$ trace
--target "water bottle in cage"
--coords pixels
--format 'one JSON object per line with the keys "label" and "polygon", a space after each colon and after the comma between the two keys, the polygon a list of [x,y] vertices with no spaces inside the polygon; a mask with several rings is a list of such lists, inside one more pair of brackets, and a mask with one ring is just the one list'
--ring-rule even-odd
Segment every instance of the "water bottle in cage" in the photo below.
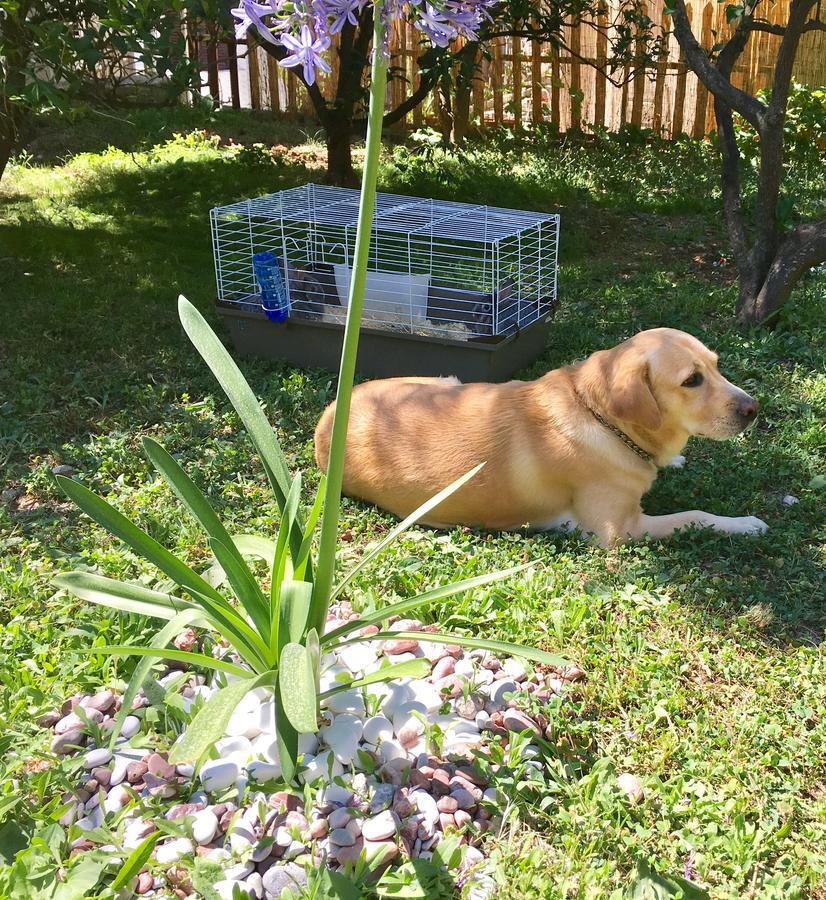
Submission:
{"label": "water bottle in cage", "polygon": [[290,309],[289,299],[285,282],[277,257],[274,253],[268,251],[254,254],[252,258],[255,277],[260,287],[261,301],[262,306],[268,319],[274,322],[282,322],[287,319]]}

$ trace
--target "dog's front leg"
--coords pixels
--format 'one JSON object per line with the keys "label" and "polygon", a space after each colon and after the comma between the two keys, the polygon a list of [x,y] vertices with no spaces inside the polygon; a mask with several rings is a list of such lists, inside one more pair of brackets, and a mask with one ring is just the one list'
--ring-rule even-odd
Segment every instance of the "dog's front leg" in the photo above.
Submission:
{"label": "dog's front leg", "polygon": [[638,538],[648,535],[655,539],[669,536],[679,529],[690,526],[707,527],[728,534],[761,534],[768,530],[766,523],[754,516],[731,517],[714,515],[700,510],[695,510],[666,515],[652,516],[641,513],[637,521],[628,525],[628,537]]}

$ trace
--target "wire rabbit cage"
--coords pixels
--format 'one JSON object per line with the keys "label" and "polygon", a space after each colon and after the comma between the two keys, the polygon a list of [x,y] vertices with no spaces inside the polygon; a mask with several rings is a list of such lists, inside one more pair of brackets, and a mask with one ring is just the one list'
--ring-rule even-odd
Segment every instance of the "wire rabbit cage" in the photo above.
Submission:
{"label": "wire rabbit cage", "polygon": [[[487,381],[505,377],[543,350],[547,336],[547,324],[556,308],[559,216],[380,193],[376,198],[363,312],[359,369],[364,375],[451,374]],[[301,364],[337,368],[342,328],[346,316],[355,246],[359,191],[310,184],[211,210],[211,224],[219,309],[228,319],[238,350]]]}

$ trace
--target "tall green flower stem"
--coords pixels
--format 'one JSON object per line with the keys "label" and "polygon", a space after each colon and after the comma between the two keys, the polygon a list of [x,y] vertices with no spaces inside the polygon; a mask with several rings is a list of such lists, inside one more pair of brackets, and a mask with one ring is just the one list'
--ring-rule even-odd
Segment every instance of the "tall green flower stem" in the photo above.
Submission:
{"label": "tall green flower stem", "polygon": [[381,51],[383,44],[382,0],[374,3],[374,31],[370,97],[365,159],[362,182],[354,259],[349,292],[348,306],[330,447],[318,557],[314,588],[313,607],[318,618],[313,624],[321,634],[329,606],[336,564],[336,552],[347,433],[369,257],[375,202],[377,177],[381,151],[382,123],[384,112],[387,64]]}

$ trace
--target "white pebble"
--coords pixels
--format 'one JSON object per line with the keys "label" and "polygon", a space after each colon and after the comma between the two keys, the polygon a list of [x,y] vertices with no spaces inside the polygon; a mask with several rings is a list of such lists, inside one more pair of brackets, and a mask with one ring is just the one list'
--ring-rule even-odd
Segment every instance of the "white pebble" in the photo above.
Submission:
{"label": "white pebble", "polygon": [[379,748],[379,753],[382,759],[386,763],[398,759],[408,759],[408,754],[405,748],[396,740],[389,739],[382,742]]}
{"label": "white pebble", "polygon": [[423,705],[427,712],[432,712],[440,708],[443,703],[443,699],[440,693],[435,686],[425,681],[415,681],[410,686],[412,693],[412,700]]}
{"label": "white pebble", "polygon": [[354,715],[358,717],[363,717],[365,713],[365,707],[363,698],[357,689],[350,689],[335,694],[323,701],[322,706],[331,712],[337,715],[347,713]]}
{"label": "white pebble", "polygon": [[488,712],[492,712],[504,707],[508,699],[508,695],[519,690],[517,683],[513,680],[509,679],[502,679],[493,683],[490,690],[490,701],[488,705]]}
{"label": "white pebble", "polygon": [[341,805],[348,804],[351,800],[353,796],[352,790],[336,783],[330,783],[325,786],[321,793],[320,802],[326,805]]}
{"label": "white pebble", "polygon": [[114,758],[110,780],[110,787],[113,787],[123,782],[126,776],[126,769],[132,760],[117,753]]}
{"label": "white pebble", "polygon": [[468,657],[462,657],[455,662],[454,673],[461,676],[469,677],[473,675],[475,671],[475,667],[473,661]]}
{"label": "white pebble", "polygon": [[231,850],[235,855],[239,855],[248,849],[255,841],[255,836],[251,828],[242,820],[233,825],[228,835]]}
{"label": "white pebble", "polygon": [[124,719],[120,734],[120,737],[127,740],[136,735],[140,731],[141,722],[139,718],[135,716],[128,715]]}
{"label": "white pebble", "polygon": [[244,894],[248,897],[251,895],[244,881],[237,879],[223,879],[213,884],[213,888],[218,894],[221,900],[231,900],[238,895],[236,892],[236,888],[240,891],[243,898]]}
{"label": "white pebble", "polygon": [[86,769],[90,769],[106,765],[112,757],[111,751],[107,748],[100,748],[90,751],[85,754],[83,764]]}
{"label": "white pebble", "polygon": [[218,759],[205,762],[201,768],[199,775],[201,783],[206,791],[218,792],[230,787],[239,778],[239,768],[236,762]]}
{"label": "white pebble", "polygon": [[304,768],[299,777],[306,783],[312,783],[320,778],[328,781],[343,774],[344,769],[342,764],[336,760],[331,750],[323,750],[316,756],[305,757],[302,761]]}
{"label": "white pebble", "polygon": [[[298,737],[298,751],[300,755],[306,754],[311,755],[315,755],[318,751],[318,741],[316,735],[311,733],[301,734]],[[278,761],[277,755],[272,761]]]}
{"label": "white pebble", "polygon": [[251,739],[260,734],[263,730],[260,725],[262,700],[255,693],[249,692],[240,702],[233,712],[225,732],[229,737],[243,737]]}
{"label": "white pebble", "polygon": [[322,666],[319,682],[319,688],[322,693],[351,680],[352,676],[350,670],[345,666],[341,665],[336,661],[334,664],[327,667]]}
{"label": "white pebble", "polygon": [[357,755],[358,745],[363,733],[363,723],[359,717],[346,713],[335,716],[331,725],[322,727],[320,731],[322,738],[333,752],[337,760],[344,765],[349,765]]}
{"label": "white pebble", "polygon": [[193,844],[189,839],[183,838],[178,838],[157,846],[155,855],[158,863],[162,865],[170,864],[177,861],[183,856],[192,854],[194,850]]}
{"label": "white pebble", "polygon": [[385,685],[387,692],[386,697],[382,705],[382,711],[390,720],[403,705],[415,699],[413,690],[410,685],[405,683],[392,682]]}
{"label": "white pebble", "polygon": [[217,832],[219,825],[218,820],[212,810],[208,809],[204,809],[196,813],[193,818],[192,827],[192,832],[194,840],[200,845],[207,844],[211,842]]}
{"label": "white pebble", "polygon": [[791,507],[799,502],[798,498],[792,495],[785,495],[782,499],[782,505],[787,507]]}
{"label": "white pebble", "polygon": [[348,645],[338,652],[338,657],[340,661],[349,671],[355,675],[360,674],[365,671],[368,667],[376,663],[378,656],[373,646],[373,642],[364,642]]}
{"label": "white pebble", "polygon": [[278,763],[263,762],[259,760],[254,760],[247,765],[246,769],[251,779],[259,783],[277,779],[281,776],[281,767]]}
{"label": "white pebble", "polygon": [[525,678],[526,674],[526,668],[524,663],[516,659],[510,658],[504,662],[502,669],[509,678],[515,681],[519,681]]}
{"label": "white pebble", "polygon": [[368,743],[376,745],[381,741],[392,738],[393,734],[393,726],[389,719],[381,715],[377,715],[366,720],[363,727],[363,740]]}
{"label": "white pebble", "polygon": [[237,736],[230,736],[222,738],[216,742],[215,747],[220,756],[224,758],[237,754],[246,758],[252,753],[252,743],[246,736],[241,735]]}
{"label": "white pebble", "polygon": [[123,784],[119,784],[109,790],[104,803],[104,808],[105,812],[116,812],[123,808],[131,799],[129,794]]}
{"label": "white pebble", "polygon": [[76,824],[78,828],[84,831],[88,831],[98,827],[103,824],[104,817],[103,810],[97,807],[91,811],[89,815],[77,820]]}

